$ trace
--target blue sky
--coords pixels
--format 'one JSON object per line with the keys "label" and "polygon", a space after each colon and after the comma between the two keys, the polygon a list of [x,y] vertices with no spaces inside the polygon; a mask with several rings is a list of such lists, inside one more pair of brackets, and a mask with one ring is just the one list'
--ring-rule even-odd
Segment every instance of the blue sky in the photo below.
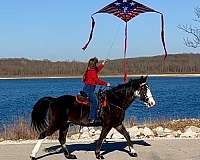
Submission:
{"label": "blue sky", "polygon": [[[76,60],[85,61],[90,57],[96,56],[102,59],[107,58],[114,59],[123,57],[123,52],[124,24],[119,18],[106,14],[99,14],[95,15],[96,25],[93,39],[85,54],[81,49],[85,42],[87,41],[90,30],[91,22],[90,15],[113,1],[111,0],[80,0],[76,1],[62,0],[57,1],[53,0],[33,0],[29,1],[25,0],[0,0],[0,58],[7,58],[22,57],[32,59],[48,59],[53,61]],[[180,24],[193,24],[194,14],[194,8],[200,5],[199,0],[182,1],[178,0],[169,1],[169,0],[162,1],[152,0],[138,0],[139,3],[142,3],[154,9],[163,13],[165,17],[165,33],[168,52],[172,54],[176,53],[189,52],[198,53],[200,48],[194,49],[185,47],[182,39],[188,35],[176,28]],[[144,13],[129,22],[128,27],[128,57],[153,56],[163,54],[163,49],[160,40],[160,18],[159,14],[151,13]]]}

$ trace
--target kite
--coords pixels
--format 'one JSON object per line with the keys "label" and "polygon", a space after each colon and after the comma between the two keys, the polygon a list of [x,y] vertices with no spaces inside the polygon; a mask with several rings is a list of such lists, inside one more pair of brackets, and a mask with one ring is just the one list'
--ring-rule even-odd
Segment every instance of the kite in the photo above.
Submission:
{"label": "kite", "polygon": [[164,36],[164,18],[162,13],[148,7],[142,4],[132,0],[116,0],[116,1],[106,6],[93,14],[92,15],[91,17],[92,21],[92,25],[91,30],[88,41],[87,42],[83,47],[82,49],[85,50],[88,46],[93,36],[94,29],[95,25],[95,21],[93,17],[95,14],[102,13],[112,14],[115,16],[116,16],[125,22],[125,29],[124,48],[124,79],[125,83],[127,80],[127,59],[126,61],[127,47],[128,42],[127,38],[128,22],[132,19],[140,14],[147,12],[152,12],[157,13],[161,15],[161,39],[164,51],[165,52],[164,59],[164,61],[167,56],[167,53]]}

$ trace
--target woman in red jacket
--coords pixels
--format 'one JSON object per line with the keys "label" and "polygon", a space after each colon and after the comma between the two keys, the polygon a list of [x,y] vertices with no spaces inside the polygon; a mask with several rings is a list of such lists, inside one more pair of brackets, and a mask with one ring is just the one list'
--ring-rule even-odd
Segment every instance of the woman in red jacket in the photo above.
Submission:
{"label": "woman in red jacket", "polygon": [[98,105],[97,100],[95,93],[96,84],[97,85],[110,86],[110,83],[100,80],[98,76],[98,73],[103,69],[104,65],[107,61],[108,60],[104,60],[101,64],[100,63],[97,67],[98,59],[95,57],[89,60],[87,68],[83,76],[83,80],[84,84],[83,91],[88,95],[90,102],[90,110],[89,119],[92,124],[96,119],[97,117],[97,109]]}

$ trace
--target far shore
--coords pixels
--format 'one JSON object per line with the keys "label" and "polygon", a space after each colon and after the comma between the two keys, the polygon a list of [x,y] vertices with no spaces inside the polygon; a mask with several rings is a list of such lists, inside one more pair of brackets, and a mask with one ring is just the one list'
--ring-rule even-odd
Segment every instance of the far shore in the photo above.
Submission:
{"label": "far shore", "polygon": [[[77,78],[82,78],[82,76],[50,76],[48,77],[0,77],[0,80],[5,80],[20,79],[65,79],[70,78],[68,79]],[[150,77],[200,77],[200,74],[149,74],[151,75],[147,75]],[[103,76],[99,76],[102,77],[114,78],[117,77],[115,78],[119,77],[123,77],[123,75],[101,75]],[[143,75],[141,75],[128,75],[128,77],[139,77]]]}

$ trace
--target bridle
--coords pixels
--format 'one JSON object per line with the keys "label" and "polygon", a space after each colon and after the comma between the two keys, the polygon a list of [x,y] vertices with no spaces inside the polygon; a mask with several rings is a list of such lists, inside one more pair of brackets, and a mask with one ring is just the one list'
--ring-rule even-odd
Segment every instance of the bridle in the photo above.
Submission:
{"label": "bridle", "polygon": [[[128,90],[124,85],[122,89],[123,90],[125,90],[125,97],[130,96],[131,99],[133,99],[135,95],[133,93],[133,88],[131,84],[132,89],[129,91]],[[121,101],[121,98],[123,97],[121,97],[114,92],[110,86],[111,89],[109,91],[116,99]],[[121,108],[120,106],[110,102],[108,102],[109,104],[110,105],[119,109],[123,111],[124,113],[126,109],[125,110],[122,106]],[[101,92],[106,92],[105,87],[102,91],[101,89]]]}
{"label": "bridle", "polygon": [[[109,90],[108,91],[118,100],[120,100],[122,98],[118,96],[112,89],[113,88],[111,87],[108,88],[112,88]],[[109,105],[110,105],[119,109],[123,111],[124,113],[125,111],[125,109],[113,103],[109,102],[108,101]],[[98,94],[99,92],[101,97],[101,94],[105,94],[106,96],[105,92],[106,93],[107,90],[105,90],[106,88],[105,86],[105,88],[99,91]],[[103,93],[103,92],[104,92],[105,93]]]}
{"label": "bridle", "polygon": [[144,84],[141,84],[138,90],[139,93],[138,94],[141,101],[146,102],[149,100],[147,99],[154,97],[152,96],[147,96],[147,91],[149,88],[149,87],[146,83],[142,83]]}
{"label": "bridle", "polygon": [[[142,102],[147,103],[148,99],[151,98],[152,96],[149,97],[147,94],[147,89],[149,88],[146,82],[141,84],[140,85],[139,89],[135,90],[134,91],[133,87],[131,83],[131,88],[127,89],[124,85],[124,88],[121,89],[124,90],[125,97],[129,97],[128,96],[132,99],[137,98],[135,97],[139,97],[141,101],[144,101]],[[121,97],[115,93],[111,88],[110,90],[108,90],[116,99],[121,101],[121,98],[123,97]],[[120,107],[120,106],[110,102],[108,102],[109,104],[110,105],[119,109],[123,111],[127,110],[126,109],[122,107]],[[101,90],[104,92],[108,91],[104,89],[105,90]],[[138,93],[136,96],[135,92],[139,92]]]}

